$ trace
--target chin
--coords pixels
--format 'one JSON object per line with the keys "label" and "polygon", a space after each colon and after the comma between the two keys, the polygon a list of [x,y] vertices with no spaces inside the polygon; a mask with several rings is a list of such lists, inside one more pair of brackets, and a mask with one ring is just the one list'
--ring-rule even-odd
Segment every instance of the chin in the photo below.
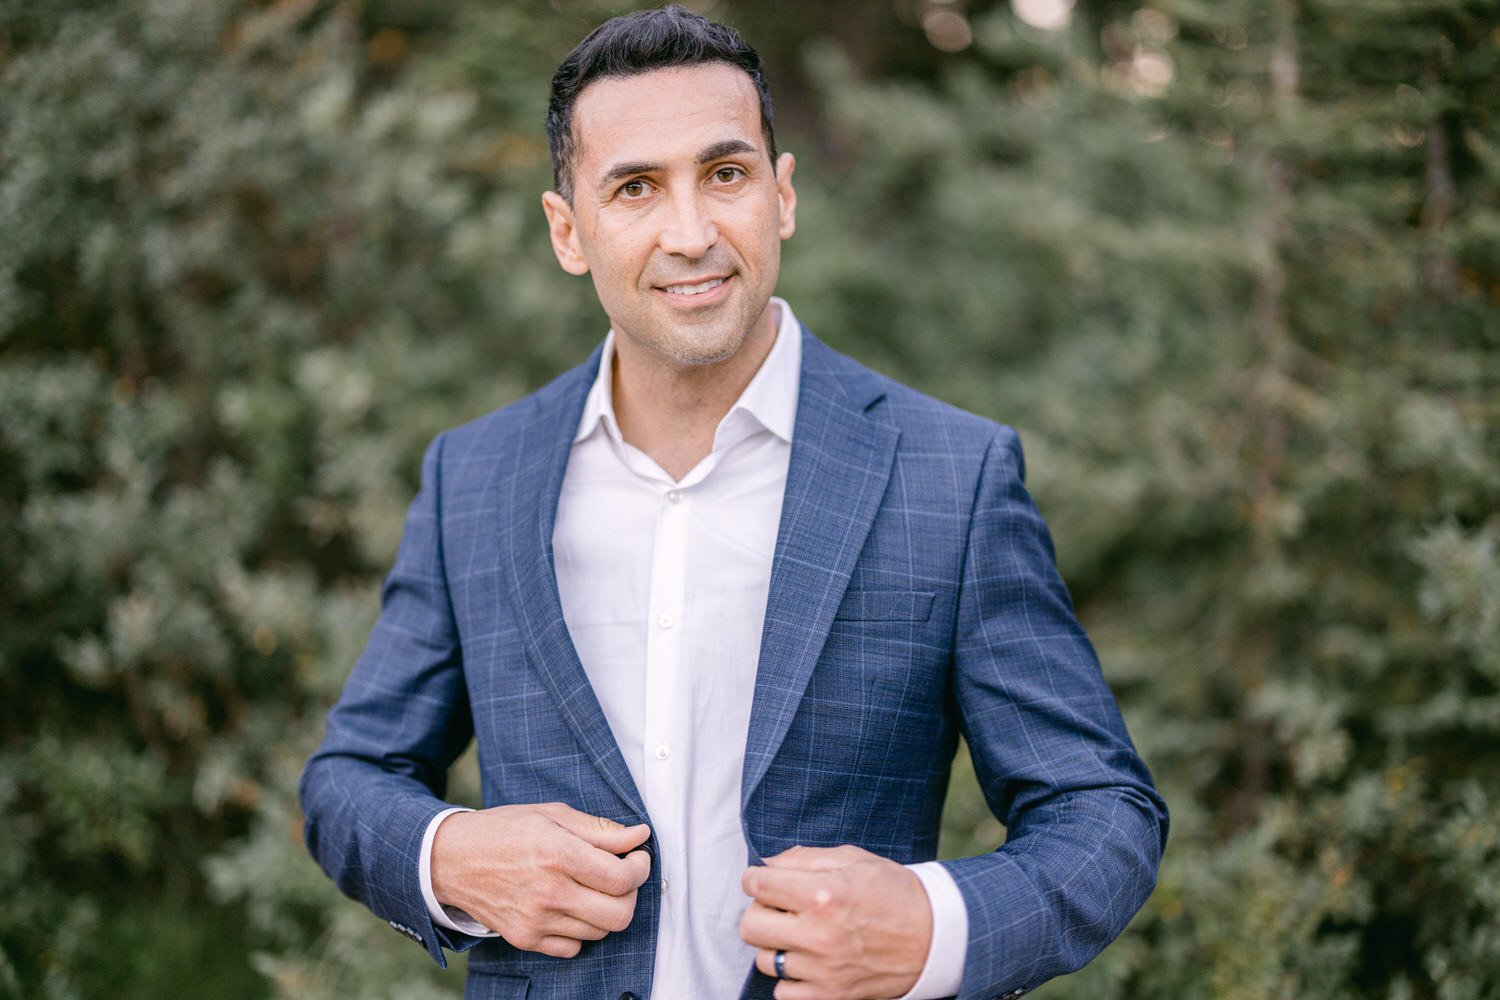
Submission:
{"label": "chin", "polygon": [[702,366],[720,363],[728,360],[734,356],[743,344],[745,337],[732,343],[679,345],[676,349],[663,352],[679,363],[688,366]]}
{"label": "chin", "polygon": [[660,353],[683,365],[700,366],[720,363],[730,359],[742,348],[749,338],[749,331],[707,328],[701,331],[680,330],[677,335],[658,343],[657,348]]}

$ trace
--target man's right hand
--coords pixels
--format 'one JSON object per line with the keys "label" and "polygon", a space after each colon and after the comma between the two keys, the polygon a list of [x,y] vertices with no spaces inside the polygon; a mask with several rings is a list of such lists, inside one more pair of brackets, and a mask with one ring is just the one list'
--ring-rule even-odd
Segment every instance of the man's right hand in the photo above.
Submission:
{"label": "man's right hand", "polygon": [[574,957],[585,940],[597,940],[627,927],[633,915],[638,889],[650,874],[650,854],[640,848],[651,834],[647,824],[625,827],[609,819],[583,813],[561,803],[504,806],[450,815],[440,823],[433,839],[430,869],[433,893],[441,904],[457,907],[516,947],[559,957]]}

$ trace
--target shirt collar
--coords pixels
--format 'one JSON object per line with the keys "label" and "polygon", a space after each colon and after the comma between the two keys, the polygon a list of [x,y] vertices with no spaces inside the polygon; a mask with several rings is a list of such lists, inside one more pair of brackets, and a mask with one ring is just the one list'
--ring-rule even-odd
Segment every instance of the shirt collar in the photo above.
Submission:
{"label": "shirt collar", "polygon": [[[800,377],[802,347],[801,327],[787,303],[778,297],[771,297],[770,304],[777,309],[779,318],[777,336],[766,358],[739,398],[719,424],[715,439],[715,451],[746,437],[745,424],[747,418],[790,444],[795,421]],[[574,443],[587,439],[601,426],[617,444],[622,442],[612,398],[612,374],[616,333],[611,329],[605,339],[596,376],[586,399]]]}

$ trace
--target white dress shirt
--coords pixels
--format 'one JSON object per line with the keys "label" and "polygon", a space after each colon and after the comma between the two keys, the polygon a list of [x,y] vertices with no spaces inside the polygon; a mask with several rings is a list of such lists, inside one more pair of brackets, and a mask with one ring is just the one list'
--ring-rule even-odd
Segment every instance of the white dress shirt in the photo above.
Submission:
{"label": "white dress shirt", "polygon": [[[649,814],[663,887],[652,995],[659,1000],[736,996],[754,959],[754,949],[739,938],[738,921],[750,901],[739,885],[748,854],[739,812],[741,777],[773,557],[795,422],[801,366],[801,329],[784,300],[771,299],[779,315],[777,336],[765,361],[716,431],[712,451],[677,482],[644,453],[622,439],[612,403],[613,330],[605,341],[598,374],[586,400],[561,489],[553,545],[557,581],[567,629]],[[932,944],[920,979],[903,1000],[929,1000],[958,992],[967,945],[967,912],[953,878],[936,861],[910,866],[925,887],[934,915]],[[439,905],[431,889],[430,856],[433,835],[452,809],[433,818],[423,841],[419,876],[428,907],[436,924],[473,935],[492,933],[458,909]]]}

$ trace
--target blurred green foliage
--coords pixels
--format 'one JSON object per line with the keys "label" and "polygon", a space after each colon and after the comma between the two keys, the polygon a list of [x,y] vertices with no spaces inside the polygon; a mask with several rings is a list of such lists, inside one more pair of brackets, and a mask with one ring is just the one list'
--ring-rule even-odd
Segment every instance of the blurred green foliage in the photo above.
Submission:
{"label": "blurred green foliage", "polygon": [[[786,248],[781,290],[819,335],[902,380],[1020,428],[1067,579],[1175,820],[1158,891],[1122,939],[1087,969],[1043,989],[1054,998],[1500,998],[1500,224],[1500,3],[1475,0],[1145,0],[1081,4],[1053,31],[1023,23],[1005,3],[760,5],[724,0],[709,13],[739,25],[767,57],[780,101],[781,145],[799,154],[800,230]],[[555,267],[537,198],[551,180],[540,124],[551,68],[613,4],[288,0],[0,0],[0,846],[0,997],[437,997],[461,992],[461,967],[445,975],[331,887],[302,852],[295,777],[370,626],[425,442],[438,430],[512,400],[580,359],[605,329],[590,286]],[[1002,839],[960,764],[944,833],[947,854],[986,850]],[[472,761],[456,781],[473,798]]]}

